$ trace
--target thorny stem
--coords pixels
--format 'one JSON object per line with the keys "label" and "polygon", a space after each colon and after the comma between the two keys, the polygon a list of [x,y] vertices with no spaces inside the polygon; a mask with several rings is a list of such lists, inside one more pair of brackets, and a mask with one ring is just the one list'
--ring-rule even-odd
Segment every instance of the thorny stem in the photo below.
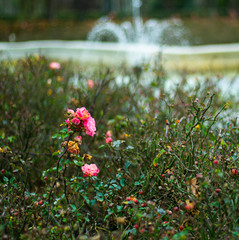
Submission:
{"label": "thorny stem", "polygon": [[65,173],[67,168],[65,163],[65,165],[63,173],[64,187],[65,197],[67,201],[67,202],[69,206],[69,200],[67,194],[67,186],[66,186]]}
{"label": "thorny stem", "polygon": [[193,125],[188,133],[187,132],[186,138],[187,140],[190,135],[192,131],[202,120],[206,112],[207,112],[211,105],[213,97],[214,97],[214,94],[210,97],[209,102],[207,106],[202,113],[200,117],[199,117],[197,122]]}
{"label": "thorny stem", "polygon": [[67,140],[66,146],[63,152],[60,156],[57,163],[57,167],[55,180],[52,186],[49,194],[48,201],[49,206],[48,208],[47,223],[49,219],[49,214],[50,202],[52,193],[57,181],[59,178],[59,169],[60,161],[67,151],[68,147],[68,144],[70,140],[74,133],[75,132],[71,133]]}
{"label": "thorny stem", "polygon": [[107,80],[108,74],[109,74],[109,70],[108,70],[104,78],[101,82],[101,84],[96,94],[95,95],[93,100],[89,109],[90,112],[93,110],[95,103],[97,99],[100,94],[100,93],[104,87],[105,86],[111,81],[111,79]]}

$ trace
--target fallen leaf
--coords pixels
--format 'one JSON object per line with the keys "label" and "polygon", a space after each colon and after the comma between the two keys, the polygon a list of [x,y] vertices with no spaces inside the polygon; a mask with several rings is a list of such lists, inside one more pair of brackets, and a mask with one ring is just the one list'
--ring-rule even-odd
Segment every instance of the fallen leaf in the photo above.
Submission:
{"label": "fallen leaf", "polygon": [[188,192],[192,192],[193,195],[197,197],[198,197],[200,193],[198,191],[199,186],[197,184],[197,179],[196,177],[194,178],[189,181],[190,180],[186,181],[187,186],[187,190]]}

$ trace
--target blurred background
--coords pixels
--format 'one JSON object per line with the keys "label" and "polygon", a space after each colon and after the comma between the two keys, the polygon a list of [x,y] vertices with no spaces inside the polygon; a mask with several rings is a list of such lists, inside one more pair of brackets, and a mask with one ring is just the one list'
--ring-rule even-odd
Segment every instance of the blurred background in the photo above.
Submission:
{"label": "blurred background", "polygon": [[[15,41],[38,40],[56,39],[67,40],[86,40],[88,33],[94,25],[97,19],[103,16],[107,16],[115,22],[120,23],[127,20],[131,21],[132,17],[132,10],[131,1],[127,0],[31,0],[0,0],[0,41]],[[223,43],[232,43],[239,42],[239,21],[238,17],[239,11],[239,0],[188,0],[143,0],[140,11],[144,21],[152,18],[157,19],[161,19],[178,18],[182,20],[184,25],[190,32],[190,37],[189,39],[190,45],[214,44]]]}

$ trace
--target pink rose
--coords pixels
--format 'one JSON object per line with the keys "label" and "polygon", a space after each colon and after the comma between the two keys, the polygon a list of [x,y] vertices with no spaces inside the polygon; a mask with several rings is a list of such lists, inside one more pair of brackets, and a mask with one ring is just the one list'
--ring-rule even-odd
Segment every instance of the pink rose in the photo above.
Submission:
{"label": "pink rose", "polygon": [[93,136],[95,133],[96,129],[95,122],[94,118],[90,117],[88,119],[83,122],[85,130],[86,130],[86,134],[90,136]]}
{"label": "pink rose", "polygon": [[74,110],[70,109],[67,109],[67,114],[73,117],[75,116],[75,114]]}
{"label": "pink rose", "polygon": [[93,164],[87,165],[89,164],[84,164],[81,169],[82,169],[83,175],[83,176],[87,177],[86,176],[92,177],[90,176],[97,176],[97,175],[99,172],[99,170],[97,166],[95,165],[97,164]]}
{"label": "pink rose", "polygon": [[109,138],[106,138],[105,142],[108,143],[112,142],[112,138],[111,137],[107,137]]}
{"label": "pink rose", "polygon": [[112,136],[112,132],[110,131],[106,131],[108,132],[104,135],[107,137],[111,137]]}
{"label": "pink rose", "polygon": [[77,136],[73,139],[76,141],[80,144],[82,143],[82,137],[81,136]]}
{"label": "pink rose", "polygon": [[68,127],[68,131],[72,131],[70,129],[70,119],[69,118],[64,121],[67,123]]}
{"label": "pink rose", "polygon": [[72,119],[72,123],[76,124],[74,125],[79,125],[80,124],[80,120],[79,119],[75,117],[75,118]]}
{"label": "pink rose", "polygon": [[94,86],[94,81],[89,79],[88,81],[87,79],[87,84],[89,89],[92,89]]}
{"label": "pink rose", "polygon": [[61,65],[60,67],[60,63],[56,62],[51,62],[49,65],[50,68],[53,69],[60,69]]}
{"label": "pink rose", "polygon": [[81,120],[85,120],[89,118],[91,116],[89,112],[87,111],[85,107],[81,107],[83,108],[77,108],[76,110],[76,114]]}

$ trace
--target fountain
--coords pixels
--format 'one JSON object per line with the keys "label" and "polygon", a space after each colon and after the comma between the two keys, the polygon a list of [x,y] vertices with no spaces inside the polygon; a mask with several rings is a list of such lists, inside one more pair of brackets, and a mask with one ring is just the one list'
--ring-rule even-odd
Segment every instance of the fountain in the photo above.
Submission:
{"label": "fountain", "polygon": [[140,15],[141,0],[132,0],[132,14],[133,18],[132,22],[127,21],[118,25],[105,17],[100,19],[88,36],[88,41],[72,41],[52,40],[38,41],[16,42],[0,42],[0,59],[21,58],[31,54],[42,54],[51,58],[64,59],[73,59],[86,64],[97,64],[102,63],[112,65],[118,65],[123,62],[133,66],[156,59],[160,53],[165,68],[170,70],[181,69],[187,69],[191,71],[200,70],[223,69],[237,69],[239,65],[238,61],[239,55],[239,43],[218,45],[194,46],[189,46],[188,43],[187,31],[180,20],[157,21],[152,19],[144,21]]}
{"label": "fountain", "polygon": [[132,0],[132,13],[133,19],[132,23],[128,21],[121,23],[123,24],[118,25],[114,23],[107,17],[102,17],[93,28],[88,35],[88,40],[97,42],[104,41],[112,42],[129,43],[153,44],[168,45],[188,45],[188,41],[185,39],[185,35],[187,35],[187,32],[180,20],[176,19],[164,21],[158,21],[152,19],[148,20],[144,23],[142,18],[140,15],[140,8],[142,4],[141,0]]}

